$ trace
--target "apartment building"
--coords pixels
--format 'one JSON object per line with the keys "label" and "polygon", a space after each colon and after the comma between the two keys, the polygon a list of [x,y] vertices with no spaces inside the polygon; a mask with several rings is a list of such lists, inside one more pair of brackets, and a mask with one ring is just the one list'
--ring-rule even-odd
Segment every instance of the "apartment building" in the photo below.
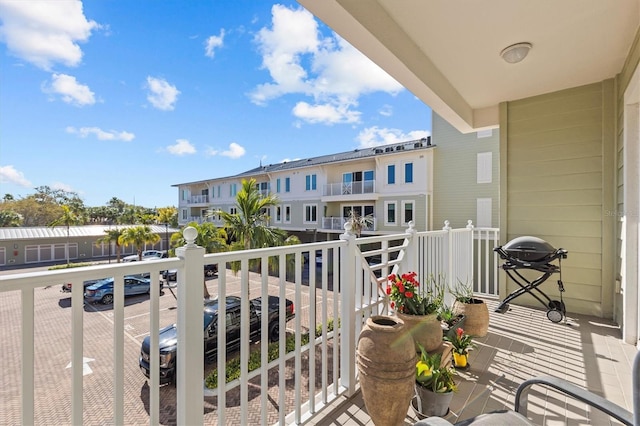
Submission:
{"label": "apartment building", "polygon": [[433,163],[434,147],[429,137],[405,142],[261,166],[236,175],[173,185],[179,189],[179,224],[210,221],[219,226],[223,225],[221,219],[210,212],[221,210],[235,213],[235,198],[243,180],[254,178],[263,194],[273,193],[280,203],[268,213],[271,225],[299,235],[302,241],[318,241],[334,239],[341,233],[350,211],[371,218],[371,225],[362,231],[364,235],[401,233],[412,220],[417,230],[431,230],[433,225]]}

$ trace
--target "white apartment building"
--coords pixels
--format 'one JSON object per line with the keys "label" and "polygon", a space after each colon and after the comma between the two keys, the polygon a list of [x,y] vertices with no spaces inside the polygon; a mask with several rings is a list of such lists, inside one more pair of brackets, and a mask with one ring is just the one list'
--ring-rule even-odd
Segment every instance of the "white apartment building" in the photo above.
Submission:
{"label": "white apartment building", "polygon": [[172,185],[179,189],[179,224],[210,221],[219,226],[224,225],[219,217],[211,216],[210,212],[220,210],[235,213],[235,198],[243,180],[255,179],[261,191],[274,194],[280,203],[269,213],[270,225],[299,235],[302,241],[333,239],[343,232],[343,226],[351,210],[358,214],[372,218],[372,225],[363,231],[362,235],[389,234],[402,232],[412,220],[418,231],[431,230],[433,226],[433,146],[430,137],[411,141],[309,158],[276,164],[264,165],[237,175]]}

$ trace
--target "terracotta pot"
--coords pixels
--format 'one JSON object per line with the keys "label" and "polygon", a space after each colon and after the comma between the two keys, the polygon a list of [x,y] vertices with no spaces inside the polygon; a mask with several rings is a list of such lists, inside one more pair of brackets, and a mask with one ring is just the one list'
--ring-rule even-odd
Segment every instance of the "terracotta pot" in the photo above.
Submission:
{"label": "terracotta pot", "polygon": [[452,308],[455,314],[461,314],[465,315],[464,329],[465,333],[475,337],[484,337],[488,334],[489,316],[489,312],[486,303],[479,299],[473,299],[473,303],[463,303],[456,300]]}
{"label": "terracotta pot", "polygon": [[434,392],[422,386],[415,384],[416,402],[414,409],[420,414],[425,417],[434,416],[438,416],[442,417],[448,414],[451,401],[453,397],[453,392],[439,393]]}
{"label": "terracotta pot", "polygon": [[405,338],[404,323],[396,317],[386,316],[373,316],[368,318],[359,336],[357,348],[357,361],[361,391],[366,408],[369,415],[376,426],[395,426],[403,424],[412,398],[414,394],[416,356],[413,340]]}
{"label": "terracotta pot", "polygon": [[433,351],[439,348],[442,344],[443,336],[441,324],[437,317],[437,314],[423,315],[409,315],[396,312],[396,314],[405,324],[406,329],[413,339],[415,343],[415,349],[418,354],[420,351],[418,344],[422,345],[427,352]]}

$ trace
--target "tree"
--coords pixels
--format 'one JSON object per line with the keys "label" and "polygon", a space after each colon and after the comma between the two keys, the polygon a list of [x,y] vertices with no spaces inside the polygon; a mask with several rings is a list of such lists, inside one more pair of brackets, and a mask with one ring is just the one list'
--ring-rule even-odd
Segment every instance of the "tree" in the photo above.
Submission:
{"label": "tree", "polygon": [[0,210],[0,227],[19,227],[22,223],[23,218],[20,214],[12,210]]}
{"label": "tree", "polygon": [[[192,222],[186,225],[195,228],[198,232],[195,243],[197,245],[204,248],[206,253],[214,253],[227,251],[228,247],[227,242],[227,233],[225,229],[217,227],[212,222],[206,222],[199,224],[196,222]],[[177,247],[182,246],[186,244],[182,233],[174,233],[171,238],[172,246]]]}
{"label": "tree", "polygon": [[79,224],[82,220],[68,205],[62,205],[61,207],[63,212],[61,216],[49,225],[53,227],[57,226],[62,225],[66,226],[67,236],[67,242],[65,248],[65,252],[67,264],[68,266],[70,262],[69,258],[70,226]]}
{"label": "tree", "polygon": [[154,244],[160,241],[160,236],[152,232],[150,226],[144,225],[124,229],[119,239],[120,244],[127,246],[132,244],[136,246],[138,257],[141,262],[142,259],[142,254],[144,246],[146,243]]}
{"label": "tree", "polygon": [[96,245],[98,246],[103,243],[111,245],[112,242],[114,242],[116,247],[116,255],[117,263],[120,263],[121,249],[120,238],[123,232],[121,229],[115,228],[113,229],[105,230],[106,235],[100,238],[96,241]]}
{"label": "tree", "polygon": [[171,206],[171,207],[158,208],[157,213],[157,222],[163,224],[169,224],[169,226],[176,227],[178,226],[178,211],[176,207]]}
{"label": "tree", "polygon": [[208,216],[219,215],[223,219],[228,230],[236,241],[243,244],[244,249],[278,246],[282,244],[287,234],[280,229],[268,227],[269,218],[266,212],[271,207],[275,207],[279,201],[277,197],[271,194],[263,196],[257,187],[255,179],[242,180],[242,187],[236,196],[237,213],[231,213],[220,210],[209,212]]}

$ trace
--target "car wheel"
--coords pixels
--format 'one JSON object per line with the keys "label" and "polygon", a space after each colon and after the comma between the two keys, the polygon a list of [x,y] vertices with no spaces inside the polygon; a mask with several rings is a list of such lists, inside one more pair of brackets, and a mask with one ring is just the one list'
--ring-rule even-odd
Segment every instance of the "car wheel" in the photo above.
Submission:
{"label": "car wheel", "polygon": [[279,337],[279,326],[278,321],[273,321],[269,326],[268,333],[269,341],[274,342],[278,341]]}
{"label": "car wheel", "polygon": [[102,297],[101,302],[106,305],[107,304],[112,304],[113,302],[113,295],[111,294],[107,294]]}

